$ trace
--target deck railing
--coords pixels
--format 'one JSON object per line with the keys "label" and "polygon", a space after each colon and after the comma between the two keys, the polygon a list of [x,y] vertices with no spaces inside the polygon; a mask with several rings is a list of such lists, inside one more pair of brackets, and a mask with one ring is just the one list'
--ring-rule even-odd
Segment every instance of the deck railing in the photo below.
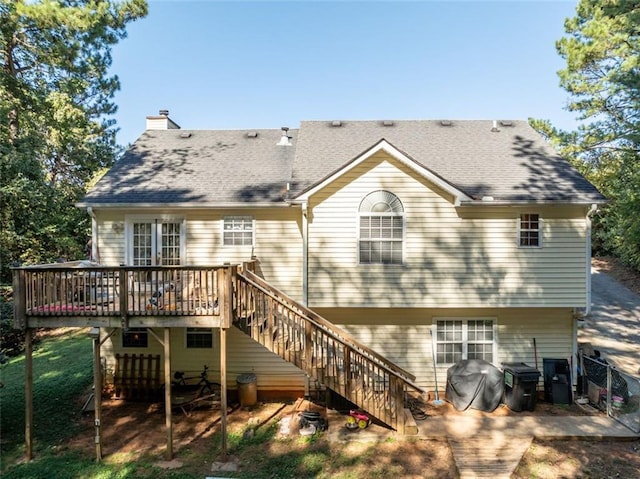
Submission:
{"label": "deck railing", "polygon": [[193,317],[212,318],[219,315],[218,298],[219,275],[229,266],[121,266],[117,267],[93,266],[81,262],[14,268],[14,301],[16,312],[15,317],[19,323],[22,318],[31,326],[45,325],[44,321],[60,317],[62,322],[71,318],[113,318],[126,322],[131,318],[158,317]]}
{"label": "deck railing", "polygon": [[404,424],[405,391],[409,389],[425,392],[414,383],[415,377],[356,340],[327,320],[288,297],[245,268],[235,275],[235,293],[232,306],[235,324],[247,334],[271,351],[304,371],[310,376],[394,429],[401,430]]}

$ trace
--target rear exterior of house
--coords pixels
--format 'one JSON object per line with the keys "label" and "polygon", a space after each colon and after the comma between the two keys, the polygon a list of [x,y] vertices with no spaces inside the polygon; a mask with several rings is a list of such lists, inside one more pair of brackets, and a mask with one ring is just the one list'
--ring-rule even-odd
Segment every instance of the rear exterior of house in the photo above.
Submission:
{"label": "rear exterior of house", "polygon": [[[148,129],[80,204],[93,219],[92,259],[104,265],[212,265],[256,260],[258,274],[277,289],[348,332],[354,338],[415,376],[415,383],[428,390],[435,389],[434,360],[440,386],[444,384],[447,368],[461,359],[481,358],[499,366],[507,361],[534,364],[534,357],[569,358],[576,352],[576,317],[590,305],[590,215],[604,198],[524,122],[461,121],[303,122],[298,130],[201,131],[180,129],[165,115],[148,118]],[[229,329],[226,365],[230,379],[247,372],[256,373],[260,394],[296,394],[316,385],[300,370],[234,328]],[[205,363],[212,372],[220,369],[216,329],[172,328],[173,369],[198,372]],[[102,344],[107,370],[113,369],[116,354],[162,354],[162,347],[144,331],[119,330]]]}

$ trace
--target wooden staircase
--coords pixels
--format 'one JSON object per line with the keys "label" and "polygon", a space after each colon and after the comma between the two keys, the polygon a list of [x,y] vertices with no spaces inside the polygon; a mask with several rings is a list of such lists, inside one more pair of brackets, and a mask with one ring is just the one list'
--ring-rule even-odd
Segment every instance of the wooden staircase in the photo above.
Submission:
{"label": "wooden staircase", "polygon": [[410,389],[423,393],[423,389],[414,383],[415,377],[356,340],[336,326],[275,288],[245,267],[242,271],[232,274],[233,292],[231,309],[234,325],[268,349],[302,370],[312,378],[353,403],[386,425],[400,432],[405,433],[405,393]]}

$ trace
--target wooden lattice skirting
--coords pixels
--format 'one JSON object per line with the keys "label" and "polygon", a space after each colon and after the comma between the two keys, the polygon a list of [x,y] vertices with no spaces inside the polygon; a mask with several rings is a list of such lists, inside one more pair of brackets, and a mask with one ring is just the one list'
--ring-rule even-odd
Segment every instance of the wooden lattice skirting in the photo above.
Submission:
{"label": "wooden lattice skirting", "polygon": [[150,400],[157,399],[161,393],[160,388],[161,384],[160,355],[128,354],[121,355],[116,353],[115,357],[114,380],[115,396],[119,398],[128,399]]}

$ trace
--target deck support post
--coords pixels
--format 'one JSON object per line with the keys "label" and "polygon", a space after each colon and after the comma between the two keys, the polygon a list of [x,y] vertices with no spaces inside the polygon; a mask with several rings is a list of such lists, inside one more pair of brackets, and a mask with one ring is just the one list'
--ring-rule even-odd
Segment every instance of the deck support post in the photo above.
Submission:
{"label": "deck support post", "polygon": [[101,359],[100,351],[101,343],[99,329],[97,336],[93,338],[94,368],[94,417],[95,435],[94,439],[95,443],[96,461],[102,461],[102,439],[101,435],[102,425],[101,421],[102,411],[102,382]]}
{"label": "deck support post", "polygon": [[170,338],[171,328],[166,327],[164,330],[164,340],[163,344],[164,350],[164,376],[165,412],[165,420],[167,439],[167,447],[166,456],[169,461],[173,459],[173,443],[172,439],[173,435],[172,422],[171,382],[171,355]]}
{"label": "deck support post", "polygon": [[235,276],[238,267],[229,266],[218,270],[218,293],[220,309],[220,366],[221,398],[221,411],[222,461],[226,463],[227,455],[227,375],[226,354],[227,338],[226,340],[227,329],[231,326],[232,320],[234,303],[233,298],[233,291]]}
{"label": "deck support post", "polygon": [[222,441],[221,445],[222,449],[222,462],[226,462],[227,456],[227,381],[226,348],[226,328],[222,327],[220,329],[220,361],[221,369],[220,367],[221,397],[221,431]]}
{"label": "deck support post", "polygon": [[25,333],[25,447],[26,445],[25,457],[28,462],[33,458],[33,386],[33,330],[27,326]]}

